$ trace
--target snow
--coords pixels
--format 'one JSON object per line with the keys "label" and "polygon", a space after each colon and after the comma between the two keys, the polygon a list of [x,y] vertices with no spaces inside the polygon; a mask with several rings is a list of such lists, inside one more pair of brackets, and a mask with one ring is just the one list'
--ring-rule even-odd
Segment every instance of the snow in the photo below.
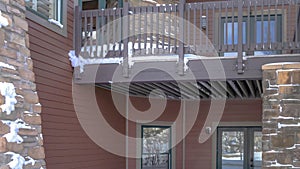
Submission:
{"label": "snow", "polygon": [[271,167],[274,166],[281,166],[284,167],[282,166],[289,167],[295,167],[293,165],[287,164],[281,164],[276,161],[278,160],[273,161],[276,163],[270,165]]}
{"label": "snow", "polygon": [[80,67],[80,71],[82,74],[84,67],[84,65],[93,64],[105,64],[116,63],[121,64],[123,60],[122,58],[105,58],[85,59],[82,57],[81,56],[77,57],[75,56],[75,52],[76,51],[73,50],[69,51],[69,60],[71,61],[72,67]]}
{"label": "snow", "polygon": [[6,18],[2,16],[2,12],[0,10],[0,27],[1,29],[3,25],[4,27],[8,26],[9,23],[8,22],[7,18]]}
{"label": "snow", "polygon": [[2,120],[3,123],[7,125],[9,125],[10,129],[10,133],[4,134],[6,135],[2,136],[6,138],[8,142],[14,142],[19,144],[23,142],[23,138],[22,137],[18,135],[18,132],[20,128],[29,129],[31,129],[31,127],[27,125],[26,124],[23,120],[19,119],[15,120],[17,121],[8,121]]}
{"label": "snow", "polygon": [[13,66],[2,62],[0,62],[0,67],[8,68],[9,69],[15,70],[17,69]]}
{"label": "snow", "polygon": [[7,165],[12,169],[23,169],[23,166],[25,162],[24,156],[23,158],[20,154],[17,154],[13,152],[8,152],[4,154],[7,155],[12,155],[11,160],[13,161],[10,161]]}
{"label": "snow", "polygon": [[285,127],[300,127],[300,123],[294,124],[284,124],[278,123],[278,127],[279,129]]}
{"label": "snow", "polygon": [[29,156],[26,157],[27,161],[26,161],[24,157],[23,157],[19,154],[17,154],[13,152],[8,152],[6,153],[5,154],[5,155],[9,155],[13,156],[11,158],[12,162],[11,160],[7,165],[12,169],[23,169],[23,165],[26,164],[24,165],[32,164],[30,165],[35,165],[35,160]]}
{"label": "snow", "polygon": [[15,98],[16,94],[14,85],[11,83],[4,82],[0,82],[0,91],[1,95],[5,97],[5,102],[2,106],[1,104],[0,107],[2,110],[2,111],[7,113],[7,115],[10,115],[12,111],[16,110],[14,105],[18,102],[17,101]]}
{"label": "snow", "polygon": [[282,116],[278,116],[278,119],[293,120],[294,120],[294,117],[288,117]]}
{"label": "snow", "polygon": [[62,30],[63,26],[59,21],[52,19],[48,19],[49,22],[54,24],[61,28]]}
{"label": "snow", "polygon": [[25,161],[25,165],[32,164],[30,165],[35,165],[35,163],[36,161],[32,158],[29,156],[25,157],[29,160],[27,161]]}

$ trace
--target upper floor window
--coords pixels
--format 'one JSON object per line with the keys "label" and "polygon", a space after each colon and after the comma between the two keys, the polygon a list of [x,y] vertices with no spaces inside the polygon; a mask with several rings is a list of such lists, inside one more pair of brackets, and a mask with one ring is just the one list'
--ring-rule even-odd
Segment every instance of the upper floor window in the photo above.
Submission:
{"label": "upper floor window", "polygon": [[[243,44],[249,43],[254,45],[261,44],[280,42],[282,38],[282,15],[276,14],[278,15],[267,15],[249,16],[251,17],[245,16],[243,18],[242,25],[243,29],[242,30],[242,34]],[[228,17],[226,18],[222,18],[221,22],[222,22],[221,28],[223,33],[222,40],[225,45],[238,45],[238,21],[237,17]],[[275,54],[280,51],[255,51],[250,55],[266,55]],[[223,56],[235,56],[238,54],[235,52],[226,52]],[[246,55],[245,51],[243,55]]]}
{"label": "upper floor window", "polygon": [[66,16],[67,14],[66,9],[67,5],[67,1],[61,0],[25,0],[26,4],[27,11],[27,17],[54,31],[58,33],[66,33],[66,28],[64,27],[67,27],[66,20]]}

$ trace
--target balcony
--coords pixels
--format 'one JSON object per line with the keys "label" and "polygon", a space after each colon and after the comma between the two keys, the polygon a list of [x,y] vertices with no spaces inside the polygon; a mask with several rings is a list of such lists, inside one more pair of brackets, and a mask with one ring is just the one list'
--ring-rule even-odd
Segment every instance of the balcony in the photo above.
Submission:
{"label": "balcony", "polygon": [[[230,1],[186,3],[183,1],[178,4],[160,4],[138,7],[125,3],[123,8],[119,8],[95,10],[80,10],[77,6],[75,14],[75,54],[85,66],[77,69],[75,82],[79,84],[93,83],[106,88],[111,88],[110,83],[130,84],[133,93],[140,94],[143,90],[145,95],[155,87],[169,92],[171,97],[178,97],[173,91],[169,90],[174,85],[174,81],[184,82],[190,91],[203,89],[203,98],[209,97],[215,88],[216,92],[215,96],[224,96],[217,91],[225,89],[225,97],[260,97],[261,92],[261,66],[267,63],[300,60],[299,10],[300,0],[231,0]],[[214,87],[211,83],[217,83],[219,87]],[[192,86],[191,81],[196,81]],[[123,86],[119,90],[125,90]],[[190,96],[192,92],[186,95]]]}

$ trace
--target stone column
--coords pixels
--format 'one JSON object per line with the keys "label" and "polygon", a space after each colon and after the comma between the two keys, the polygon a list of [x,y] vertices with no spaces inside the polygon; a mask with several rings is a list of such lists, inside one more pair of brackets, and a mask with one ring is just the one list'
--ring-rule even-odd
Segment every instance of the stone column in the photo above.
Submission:
{"label": "stone column", "polygon": [[264,90],[263,99],[263,169],[277,169],[300,168],[300,62],[295,63],[282,63],[268,64],[263,66],[263,86]]}
{"label": "stone column", "polygon": [[25,18],[25,4],[24,0],[0,0],[0,9],[1,13],[0,18],[0,169],[11,168],[40,169],[45,168],[45,155],[43,145],[43,141],[41,125],[41,106],[39,103],[39,99],[36,91],[35,76],[33,72],[33,63],[30,57],[28,33],[28,24]]}

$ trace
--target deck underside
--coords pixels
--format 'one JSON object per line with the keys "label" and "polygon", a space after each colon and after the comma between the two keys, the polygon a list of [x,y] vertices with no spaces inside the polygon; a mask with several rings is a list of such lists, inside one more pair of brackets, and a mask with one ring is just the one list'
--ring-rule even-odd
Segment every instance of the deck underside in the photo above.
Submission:
{"label": "deck underside", "polygon": [[[156,97],[166,97],[170,99],[192,99],[229,98],[260,98],[262,93],[262,73],[261,68],[264,64],[280,62],[295,62],[300,61],[300,54],[291,54],[287,55],[246,57],[244,62],[245,64],[245,68],[243,73],[238,73],[236,69],[236,58],[228,58],[224,57],[214,58],[206,58],[187,61],[187,69],[184,75],[178,75],[177,61],[161,61],[157,62],[153,61],[145,62],[135,62],[131,67],[129,73],[129,77],[124,77],[122,64],[93,64],[84,66],[84,71],[80,74],[78,68],[75,69],[75,83],[80,84],[94,84],[97,86],[122,93],[127,94],[146,97],[150,94]],[[155,88],[160,90],[152,92]]]}

